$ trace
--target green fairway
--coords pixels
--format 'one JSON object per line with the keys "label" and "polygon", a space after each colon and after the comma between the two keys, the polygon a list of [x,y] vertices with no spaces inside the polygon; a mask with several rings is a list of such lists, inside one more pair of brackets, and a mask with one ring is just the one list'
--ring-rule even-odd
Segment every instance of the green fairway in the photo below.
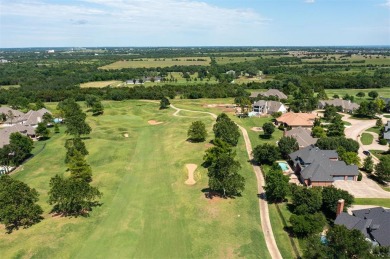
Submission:
{"label": "green fairway", "polygon": [[372,135],[369,133],[362,133],[361,138],[362,139],[360,139],[363,145],[368,145],[372,144],[373,140],[373,135]]}
{"label": "green fairway", "polygon": [[[246,179],[246,188],[242,196],[235,199],[206,199],[202,190],[207,187],[207,170],[200,166],[204,153],[212,136],[212,119],[208,116],[186,112],[180,115],[191,117],[173,117],[174,109],[159,110],[159,104],[139,101],[128,101],[124,102],[104,102],[105,110],[104,115],[96,117],[87,116],[93,130],[89,138],[85,141],[90,154],[86,158],[93,168],[94,180],[91,185],[98,186],[103,193],[102,206],[94,208],[89,218],[68,218],[52,217],[49,213],[51,208],[47,203],[50,178],[56,174],[65,174],[66,165],[64,164],[65,152],[64,143],[67,136],[62,133],[56,135],[46,142],[46,147],[35,157],[23,165],[22,169],[12,175],[16,179],[24,181],[40,193],[39,203],[45,211],[44,220],[28,229],[21,229],[9,235],[4,233],[4,227],[0,228],[0,249],[2,257],[71,258],[181,258],[201,257],[216,258],[248,257],[269,258],[260,224],[256,179],[248,160],[242,137],[238,143],[237,156],[242,166],[241,173]],[[186,141],[188,128],[193,120],[201,120],[206,123],[209,136],[205,143],[190,143]],[[192,186],[184,185],[187,175],[185,164],[192,163],[199,165],[195,175],[196,184]],[[149,125],[147,120],[156,120],[164,123],[157,125]],[[190,108],[193,104],[189,101],[184,105]],[[48,108],[53,108],[56,104],[50,104]]]}
{"label": "green fairway", "polygon": [[[372,100],[368,95],[369,91],[374,91],[378,92],[379,96],[382,97],[390,97],[390,88],[387,86],[383,86],[387,88],[382,88],[362,89],[326,89],[325,91],[330,99],[331,98],[336,94],[341,98],[345,95],[347,94],[355,96],[354,97],[354,102],[359,103],[360,103],[365,100],[367,101]],[[358,97],[355,95],[359,92],[361,92],[365,93],[365,97]]]}

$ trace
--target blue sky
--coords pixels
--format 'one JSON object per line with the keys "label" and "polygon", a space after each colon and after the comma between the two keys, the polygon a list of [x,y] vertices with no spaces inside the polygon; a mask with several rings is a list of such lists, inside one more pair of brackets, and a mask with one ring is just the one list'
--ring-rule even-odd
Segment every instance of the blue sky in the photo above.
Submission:
{"label": "blue sky", "polygon": [[69,46],[73,47],[94,46],[306,46],[365,45],[390,45],[390,0],[188,0],[0,0],[0,48],[15,47],[56,47]]}

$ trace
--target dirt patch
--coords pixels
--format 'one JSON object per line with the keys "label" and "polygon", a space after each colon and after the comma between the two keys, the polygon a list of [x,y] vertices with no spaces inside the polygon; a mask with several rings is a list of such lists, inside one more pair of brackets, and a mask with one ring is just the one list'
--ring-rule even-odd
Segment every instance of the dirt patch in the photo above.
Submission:
{"label": "dirt patch", "polygon": [[149,119],[148,124],[153,125],[158,125],[163,123],[164,122],[160,122],[155,120],[150,120]]}
{"label": "dirt patch", "polygon": [[128,133],[124,133],[123,135],[126,139],[127,138],[129,137]]}
{"label": "dirt patch", "polygon": [[194,185],[196,182],[194,178],[194,173],[197,167],[197,165],[195,164],[186,164],[186,167],[188,171],[188,178],[185,182],[185,184],[190,185]]}
{"label": "dirt patch", "polygon": [[263,131],[262,127],[252,127],[251,130],[257,132]]}
{"label": "dirt patch", "polygon": [[214,147],[214,145],[210,143],[205,143],[205,145],[204,145],[207,149],[213,147]]}

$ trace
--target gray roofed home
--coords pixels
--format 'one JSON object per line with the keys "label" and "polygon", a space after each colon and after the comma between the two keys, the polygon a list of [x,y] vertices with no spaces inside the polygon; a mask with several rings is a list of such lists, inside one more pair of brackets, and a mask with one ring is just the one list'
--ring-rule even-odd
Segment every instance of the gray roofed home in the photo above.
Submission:
{"label": "gray roofed home", "polygon": [[319,138],[314,138],[311,136],[311,132],[307,129],[300,127],[298,127],[284,132],[284,136],[288,137],[292,137],[296,139],[298,143],[300,149],[316,143],[318,139]]}
{"label": "gray roofed home", "polygon": [[381,246],[390,246],[390,210],[379,207],[374,208],[358,210],[352,211],[353,216],[346,213],[342,213],[338,215],[334,223],[338,225],[343,225],[349,229],[356,229],[360,231],[368,238],[377,243]]}
{"label": "gray roofed home", "polygon": [[281,111],[279,112],[285,113],[287,110],[283,103],[276,101],[271,101],[259,100],[253,104],[253,110],[251,110],[255,113],[262,114],[270,114]]}
{"label": "gray roofed home", "polygon": [[338,99],[334,99],[332,100],[323,100],[319,101],[318,108],[323,109],[324,109],[326,105],[332,105],[336,107],[341,107],[343,112],[347,112],[350,113],[356,110],[361,106],[357,104],[352,102],[349,100]]}
{"label": "gray roofed home", "polygon": [[286,99],[288,98],[287,95],[286,95],[282,92],[276,89],[269,89],[268,91],[260,93],[261,95],[266,97],[275,96],[279,98],[280,99]]}
{"label": "gray roofed home", "polygon": [[338,153],[334,150],[322,150],[317,147],[311,145],[292,153],[289,156],[294,165],[294,169],[300,180],[304,184],[308,186],[330,186],[336,180],[351,180],[356,181],[359,173],[357,165],[348,165],[343,161],[338,161]]}
{"label": "gray roofed home", "polygon": [[26,136],[33,137],[35,136],[35,128],[34,128],[31,126],[27,126],[20,124],[16,124],[14,125],[0,130],[0,148],[4,147],[4,146],[9,144],[10,139],[10,135],[13,133],[19,132],[21,134]]}
{"label": "gray roofed home", "polygon": [[383,138],[387,140],[389,144],[390,142],[390,121],[387,121],[387,124],[385,124],[384,129]]}
{"label": "gray roofed home", "polygon": [[252,92],[249,97],[251,98],[255,98],[260,97],[258,96],[262,93],[260,92]]}

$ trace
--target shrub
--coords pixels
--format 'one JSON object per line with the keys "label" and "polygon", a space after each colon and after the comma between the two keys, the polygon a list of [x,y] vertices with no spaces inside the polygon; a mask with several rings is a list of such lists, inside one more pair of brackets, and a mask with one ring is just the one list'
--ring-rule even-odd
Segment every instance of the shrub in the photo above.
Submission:
{"label": "shrub", "polygon": [[357,181],[361,181],[362,179],[362,174],[360,171],[357,179]]}

